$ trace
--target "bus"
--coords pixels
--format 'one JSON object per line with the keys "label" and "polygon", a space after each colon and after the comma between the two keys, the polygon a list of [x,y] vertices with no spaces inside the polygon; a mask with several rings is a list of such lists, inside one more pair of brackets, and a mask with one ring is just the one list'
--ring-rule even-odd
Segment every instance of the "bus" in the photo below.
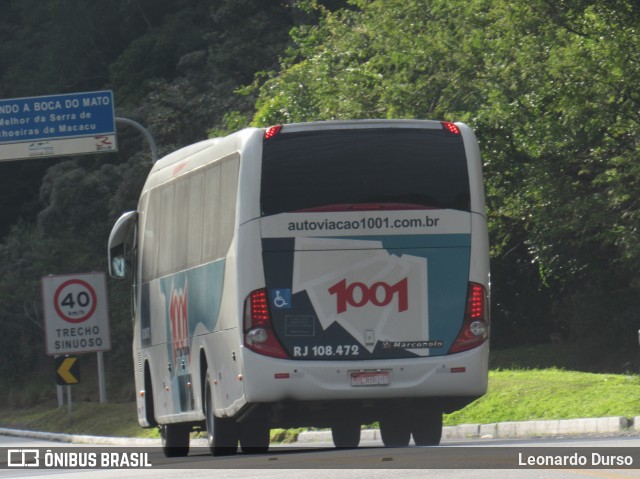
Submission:
{"label": "bus", "polygon": [[188,455],[191,430],[205,430],[212,455],[259,452],[268,450],[271,428],[313,427],[330,428],[336,447],[358,447],[362,425],[378,422],[385,446],[428,445],[440,444],[443,414],[458,410],[483,395],[487,389],[490,317],[489,248],[479,147],[472,129],[465,124],[425,120],[363,120],[296,123],[264,128],[247,128],[222,138],[208,139],[172,153],[153,164],[135,211],[124,212],[111,231],[108,248],[110,274],[117,278],[133,277],[133,349],[138,419],[141,427],[159,427],[165,455]]}

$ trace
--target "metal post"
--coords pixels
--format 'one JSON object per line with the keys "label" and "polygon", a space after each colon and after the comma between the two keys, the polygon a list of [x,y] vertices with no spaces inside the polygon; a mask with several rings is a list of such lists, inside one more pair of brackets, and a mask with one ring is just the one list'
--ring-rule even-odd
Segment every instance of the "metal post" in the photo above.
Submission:
{"label": "metal post", "polygon": [[56,386],[57,394],[58,408],[62,408],[64,405],[64,393],[63,386],[59,385]]}
{"label": "metal post", "polygon": [[[56,386],[58,408],[62,408],[64,405],[64,390],[62,385],[58,384]],[[58,359],[59,355],[58,355],[57,355],[53,357]]]}
{"label": "metal post", "polygon": [[140,131],[144,135],[147,140],[149,144],[151,149],[152,161],[154,164],[158,159],[158,155],[157,146],[152,136],[146,128],[139,123],[129,119],[120,117],[115,118],[116,123],[122,123],[127,125],[132,126]]}
{"label": "metal post", "polygon": [[98,376],[99,382],[99,393],[100,403],[107,403],[104,365],[103,352],[101,351],[97,353]]}
{"label": "metal post", "polygon": [[72,386],[68,385],[66,386],[67,390],[68,408],[68,421],[69,427],[72,423],[72,402],[71,387]]}

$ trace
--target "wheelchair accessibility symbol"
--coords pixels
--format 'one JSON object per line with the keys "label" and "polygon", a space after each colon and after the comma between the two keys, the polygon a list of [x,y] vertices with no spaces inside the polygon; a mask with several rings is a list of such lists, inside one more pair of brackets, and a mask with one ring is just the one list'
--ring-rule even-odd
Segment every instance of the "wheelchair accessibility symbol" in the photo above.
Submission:
{"label": "wheelchair accessibility symbol", "polygon": [[271,304],[277,309],[290,309],[292,306],[292,300],[291,289],[275,289],[269,291],[269,295]]}

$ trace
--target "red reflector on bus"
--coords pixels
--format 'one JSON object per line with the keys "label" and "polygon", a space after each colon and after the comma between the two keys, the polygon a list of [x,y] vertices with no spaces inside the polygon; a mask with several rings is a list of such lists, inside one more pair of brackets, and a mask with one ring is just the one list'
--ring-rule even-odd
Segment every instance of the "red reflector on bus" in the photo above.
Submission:
{"label": "red reflector on bus", "polygon": [[267,128],[267,129],[264,134],[264,139],[267,140],[272,138],[278,134],[279,134],[282,129],[282,125],[278,125]]}
{"label": "red reflector on bus", "polygon": [[460,135],[460,130],[454,123],[448,122],[441,122],[441,124],[445,130],[455,135]]}

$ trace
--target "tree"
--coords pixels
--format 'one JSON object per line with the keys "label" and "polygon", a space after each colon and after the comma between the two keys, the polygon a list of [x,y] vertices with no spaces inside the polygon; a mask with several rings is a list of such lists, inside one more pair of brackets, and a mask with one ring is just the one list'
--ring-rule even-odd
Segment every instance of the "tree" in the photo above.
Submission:
{"label": "tree", "polygon": [[320,24],[295,30],[296,48],[285,58],[280,69],[261,89],[253,122],[258,125],[297,121],[343,118],[435,118],[468,121],[480,137],[485,166],[494,266],[495,330],[504,325],[538,342],[559,328],[573,337],[607,333],[619,337],[637,329],[639,315],[631,313],[638,287],[637,201],[634,193],[638,179],[636,156],[638,131],[637,42],[638,7],[632,2],[621,0],[605,2],[535,0],[514,2],[501,0],[449,1],[353,1],[350,10],[323,13]]}

